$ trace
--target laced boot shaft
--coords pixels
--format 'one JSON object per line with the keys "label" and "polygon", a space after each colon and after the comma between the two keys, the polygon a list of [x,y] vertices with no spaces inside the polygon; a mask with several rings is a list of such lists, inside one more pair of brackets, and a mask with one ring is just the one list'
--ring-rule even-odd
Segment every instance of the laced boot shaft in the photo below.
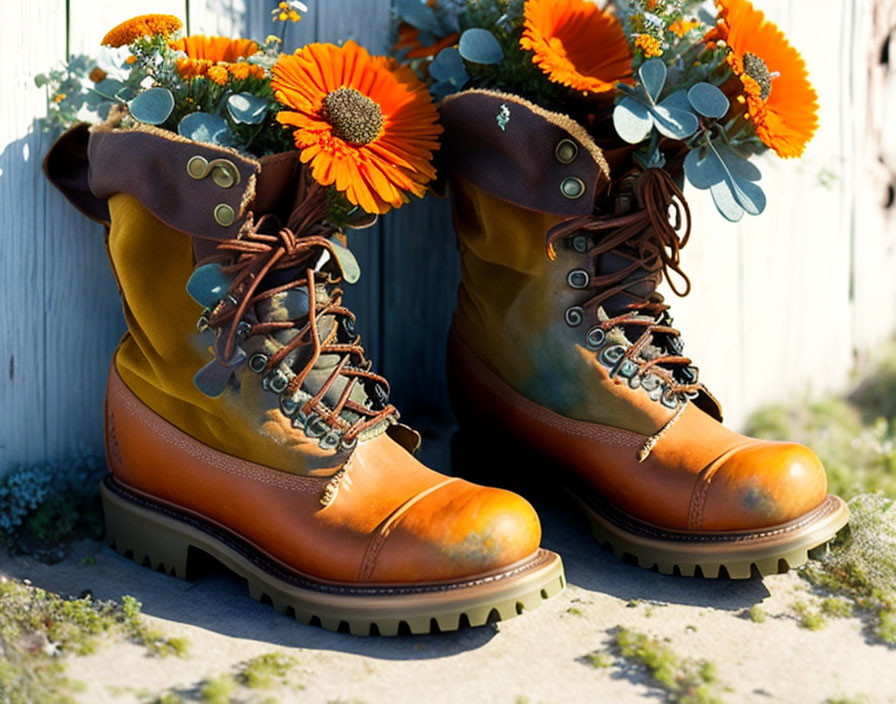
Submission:
{"label": "laced boot shaft", "polygon": [[[564,319],[571,328],[584,327],[584,343],[609,370],[610,376],[624,378],[632,389],[643,387],[651,399],[673,409],[706,391],[690,358],[682,355],[683,343],[679,331],[673,327],[668,305],[656,289],[665,276],[676,295],[685,296],[690,292],[690,281],[681,268],[680,255],[691,234],[690,212],[683,194],[667,170],[653,168],[621,178],[612,200],[614,212],[578,216],[563,221],[548,230],[545,247],[548,260],[556,261],[556,245],[562,240],[570,250],[583,255],[584,266],[570,270],[566,279],[572,289],[590,293],[589,297],[566,309]],[[683,288],[677,288],[673,273],[683,281]]]}
{"label": "laced boot shaft", "polygon": [[326,192],[319,185],[303,183],[288,225],[282,227],[275,215],[264,215],[237,238],[224,241],[217,248],[222,258],[200,262],[187,287],[193,298],[206,307],[198,327],[214,331],[214,359],[195,376],[195,383],[208,396],[218,396],[234,378],[233,373],[244,365],[261,376],[264,390],[279,396],[279,411],[291,421],[293,428],[318,441],[321,449],[349,451],[387,422],[397,422],[397,409],[388,403],[389,385],[385,378],[373,371],[355,328],[355,315],[342,304],[342,263],[352,255],[332,238],[338,231],[324,220],[327,211]]}

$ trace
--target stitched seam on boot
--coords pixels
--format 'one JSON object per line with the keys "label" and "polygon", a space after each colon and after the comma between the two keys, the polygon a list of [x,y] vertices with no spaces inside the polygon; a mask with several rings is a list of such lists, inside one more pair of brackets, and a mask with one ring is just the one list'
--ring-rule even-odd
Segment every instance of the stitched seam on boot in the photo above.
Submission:
{"label": "stitched seam on boot", "polygon": [[370,542],[366,551],[359,570],[359,581],[366,581],[371,579],[383,546],[391,533],[407,515],[410,508],[429,495],[450,484],[458,481],[457,478],[452,477],[425,490],[412,497],[394,511],[381,525],[382,526]]}
{"label": "stitched seam on boot", "polygon": [[696,481],[692,495],[688,521],[688,530],[699,530],[703,524],[706,501],[712,479],[724,463],[728,459],[741,449],[754,443],[748,441],[735,445],[723,453],[698,475]]}
{"label": "stitched seam on boot", "polygon": [[204,445],[186,435],[177,428],[155,414],[118,379],[115,383],[119,383],[124,387],[125,393],[119,393],[119,401],[143,424],[149,427],[151,432],[162,438],[164,442],[181,449],[192,457],[205,464],[233,475],[279,488],[309,494],[319,492],[329,477],[310,477],[290,474],[243,461]]}

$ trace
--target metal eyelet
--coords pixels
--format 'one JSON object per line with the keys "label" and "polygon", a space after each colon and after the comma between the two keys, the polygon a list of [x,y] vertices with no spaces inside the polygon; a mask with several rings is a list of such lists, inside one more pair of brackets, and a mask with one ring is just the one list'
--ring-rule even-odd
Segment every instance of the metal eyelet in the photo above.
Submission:
{"label": "metal eyelet", "polygon": [[641,379],[640,375],[636,374],[631,376],[628,380],[629,387],[632,389],[638,389],[641,385]]}
{"label": "metal eyelet", "polygon": [[262,379],[262,387],[266,390],[279,394],[283,392],[286,388],[288,386],[289,380],[285,374],[277,368]]}
{"label": "metal eyelet", "polygon": [[675,336],[668,339],[668,347],[673,353],[677,355],[681,355],[684,349],[684,342],[680,336]]}
{"label": "metal eyelet", "polygon": [[586,235],[581,235],[581,234],[573,237],[570,242],[572,249],[581,254],[587,252],[590,244],[589,239]]}
{"label": "metal eyelet", "polygon": [[318,443],[321,448],[325,450],[331,450],[335,449],[339,446],[341,439],[340,433],[331,429],[319,439]]}
{"label": "metal eyelet", "polygon": [[343,317],[341,323],[343,330],[348,338],[354,340],[357,334],[355,321],[347,317]]}
{"label": "metal eyelet", "polygon": [[635,376],[638,368],[636,364],[630,360],[624,360],[619,366],[617,374],[625,378],[631,378]]}
{"label": "metal eyelet", "polygon": [[580,198],[585,193],[586,187],[585,182],[576,177],[568,177],[562,181],[560,188],[562,195],[571,200]]}
{"label": "metal eyelet", "polygon": [[305,424],[307,420],[307,415],[302,412],[301,408],[297,408],[296,412],[292,417],[292,427],[297,429],[304,430]]}
{"label": "metal eyelet", "polygon": [[215,159],[209,165],[212,169],[211,171],[212,181],[218,186],[223,189],[228,189],[240,182],[240,174],[236,167],[230,160],[224,159]]}
{"label": "metal eyelet", "polygon": [[661,386],[660,378],[653,374],[649,373],[642,377],[641,385],[645,391],[651,392]]}
{"label": "metal eyelet", "polygon": [[257,374],[263,373],[265,370],[269,360],[268,356],[260,353],[256,353],[249,358],[248,362],[248,366],[251,371]]}
{"label": "metal eyelet", "polygon": [[310,438],[319,438],[325,435],[328,431],[328,426],[317,413],[312,413],[307,416],[304,425],[304,433]]}
{"label": "metal eyelet", "polygon": [[345,451],[353,451],[358,444],[358,436],[353,437],[351,441],[346,441],[344,436],[343,436],[340,443],[341,449]]}
{"label": "metal eyelet", "polygon": [[299,404],[294,397],[285,395],[280,395],[280,408],[283,414],[288,417],[292,417],[298,409]]}
{"label": "metal eyelet", "polygon": [[208,325],[210,318],[212,312],[210,308],[205,308],[201,314],[197,322],[196,327],[198,332],[204,332],[209,329]]}
{"label": "metal eyelet", "polygon": [[663,405],[671,409],[677,408],[680,402],[679,395],[668,386],[663,392],[660,399],[662,404]]}
{"label": "metal eyelet", "polygon": [[217,223],[223,227],[228,227],[234,223],[235,219],[235,214],[234,209],[229,205],[223,203],[216,206],[213,212],[214,218]]}
{"label": "metal eyelet", "polygon": [[606,332],[599,326],[594,326],[588,330],[585,338],[587,347],[595,351],[602,346],[606,339]]}
{"label": "metal eyelet", "polygon": [[237,326],[235,334],[238,339],[243,340],[247,339],[251,331],[252,325],[246,321],[242,320],[237,324]]}
{"label": "metal eyelet", "polygon": [[609,367],[614,367],[623,357],[626,349],[620,345],[612,345],[605,348],[599,355],[601,363]]}
{"label": "metal eyelet", "polygon": [[563,164],[568,164],[573,162],[577,157],[579,150],[578,145],[570,139],[562,139],[557,145],[555,149],[555,154],[557,161]]}
{"label": "metal eyelet", "polygon": [[567,309],[564,314],[565,323],[571,327],[576,327],[582,323],[584,319],[584,309],[579,306],[574,306]]}
{"label": "metal eyelet", "polygon": [[567,277],[567,281],[570,287],[576,289],[583,289],[587,288],[590,282],[590,276],[584,269],[575,269],[570,271]]}
{"label": "metal eyelet", "polygon": [[651,400],[655,401],[659,401],[665,392],[665,388],[662,384],[658,384],[656,387],[648,391],[648,396]]}
{"label": "metal eyelet", "polygon": [[680,371],[682,377],[689,383],[695,383],[698,379],[698,371],[696,367],[689,366],[687,367],[683,367]]}

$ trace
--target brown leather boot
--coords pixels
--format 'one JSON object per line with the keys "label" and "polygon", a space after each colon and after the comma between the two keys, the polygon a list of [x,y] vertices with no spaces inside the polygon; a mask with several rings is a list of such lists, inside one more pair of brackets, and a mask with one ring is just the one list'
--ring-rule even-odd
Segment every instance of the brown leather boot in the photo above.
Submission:
{"label": "brown leather boot", "polygon": [[720,406],[699,381],[657,288],[664,273],[679,272],[679,252],[689,234],[687,206],[677,184],[665,170],[636,170],[625,154],[605,154],[579,124],[511,95],[472,90],[444,99],[441,111],[446,134],[442,154],[450,182],[463,278],[449,348],[449,382],[456,412],[467,439],[480,433],[505,454],[500,460],[460,455],[467,467],[513,463],[505,452],[514,447],[522,457],[511,471],[536,473],[543,488],[545,481],[562,485],[589,516],[597,541],[609,543],[617,556],[632,555],[642,567],[687,575],[749,577],[754,568],[765,575],[805,562],[808,550],[830,539],[848,520],[843,500],[827,494],[825,472],[818,458],[804,446],[750,439],[722,427]]}
{"label": "brown leather boot", "polygon": [[336,228],[325,221],[327,193],[305,176],[296,151],[253,160],[230,150],[194,142],[157,130],[80,127],[64,135],[46,158],[46,173],[84,213],[109,226],[108,251],[121,291],[128,331],[116,352],[110,372],[107,399],[107,454],[111,473],[102,486],[109,542],[118,550],[151,567],[187,578],[206,552],[248,581],[250,593],[305,622],[359,634],[423,633],[507,618],[535,607],[564,586],[560,557],[539,548],[540,524],[531,506],[517,495],[438,474],[413,459],[420,436],[402,424],[388,398],[388,382],[373,371],[337,284],[356,267]]}

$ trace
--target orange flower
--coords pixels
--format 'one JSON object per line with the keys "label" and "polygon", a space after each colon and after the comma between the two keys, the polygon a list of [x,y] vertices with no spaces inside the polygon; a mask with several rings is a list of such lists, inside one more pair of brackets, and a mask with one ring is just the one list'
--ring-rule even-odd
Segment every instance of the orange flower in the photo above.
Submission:
{"label": "orange flower", "polygon": [[159,35],[168,36],[173,34],[182,27],[182,22],[176,16],[159,14],[148,14],[135,17],[116,26],[107,33],[102,40],[100,44],[115,47],[120,47],[131,43],[142,37]]}
{"label": "orange flower", "polygon": [[688,20],[683,19],[672,22],[667,29],[678,37],[684,37],[689,32],[699,26],[699,21],[695,19]]}
{"label": "orange flower", "polygon": [[550,80],[583,92],[603,92],[612,90],[616,83],[628,79],[631,73],[631,56],[622,26],[616,18],[586,0],[529,0],[525,3],[524,18],[524,31],[519,45],[524,49],[534,51],[533,63],[537,64]]}
{"label": "orange flower", "polygon": [[208,68],[207,73],[208,78],[220,85],[224,85],[227,81],[229,76],[227,68],[221,65],[215,65]]}
{"label": "orange flower", "polygon": [[107,73],[100,68],[101,67],[95,66],[91,71],[88,77],[95,83],[99,83],[107,77]]}
{"label": "orange flower", "polygon": [[742,93],[736,99],[746,105],[748,118],[754,123],[757,134],[763,143],[782,157],[800,157],[818,127],[817,94],[809,81],[805,62],[797,50],[790,45],[784,34],[747,0],[716,0],[719,11],[719,23],[703,40],[709,42],[724,40],[730,49],[727,60],[734,74],[741,81]]}
{"label": "orange flower", "polygon": [[409,24],[402,22],[398,29],[398,39],[392,48],[395,53],[405,50],[404,58],[411,60],[422,58],[426,59],[435,57],[442,49],[456,45],[460,37],[460,33],[454,33],[439,39],[429,45],[424,45],[420,39],[421,31]]}
{"label": "orange flower", "polygon": [[186,58],[179,59],[177,63],[178,72],[186,78],[206,75],[211,67],[217,64],[225,69],[240,58],[246,58],[257,52],[259,48],[257,42],[247,39],[230,39],[225,37],[194,35],[173,42],[169,45],[176,51],[182,51],[186,53]]}
{"label": "orange flower", "polygon": [[436,110],[425,87],[410,68],[400,66],[392,59],[372,56],[352,40],[341,47],[321,43],[309,44],[292,55],[282,55],[272,69],[271,85],[278,100],[291,109],[278,112],[277,119],[281,124],[293,127],[295,144],[301,151],[301,161],[310,164],[312,176],[324,186],[334,185],[352,203],[371,213],[383,213],[406,202],[408,192],[420,197],[436,174],[431,162],[441,131]]}

